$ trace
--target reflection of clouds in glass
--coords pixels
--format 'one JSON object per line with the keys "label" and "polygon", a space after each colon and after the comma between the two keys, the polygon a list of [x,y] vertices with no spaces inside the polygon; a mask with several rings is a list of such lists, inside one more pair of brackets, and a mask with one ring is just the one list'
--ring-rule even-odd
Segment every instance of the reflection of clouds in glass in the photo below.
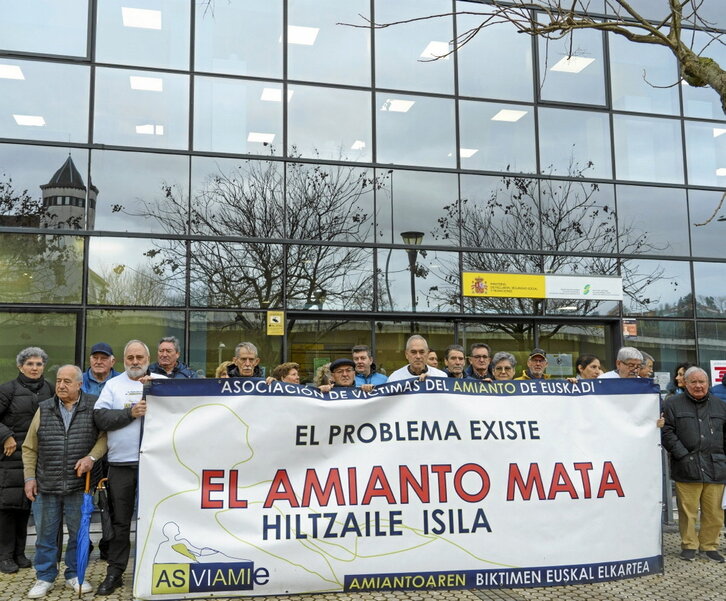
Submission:
{"label": "reflection of clouds in glass", "polygon": [[4,49],[25,52],[34,52],[75,56],[85,56],[87,40],[88,4],[87,0],[35,0],[22,2],[13,2],[11,10],[5,2],[0,26],[0,38]]}
{"label": "reflection of clouds in glass", "polygon": [[690,272],[690,264],[686,262],[645,260],[628,260],[622,262],[622,271],[625,292],[624,309],[625,314],[638,315],[691,316],[693,311]]}

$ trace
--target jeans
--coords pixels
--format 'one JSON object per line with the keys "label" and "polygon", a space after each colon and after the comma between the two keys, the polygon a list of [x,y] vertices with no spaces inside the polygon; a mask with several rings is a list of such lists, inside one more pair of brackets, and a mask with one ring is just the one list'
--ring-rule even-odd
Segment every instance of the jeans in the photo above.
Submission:
{"label": "jeans", "polygon": [[84,492],[79,491],[66,495],[59,495],[43,493],[39,493],[32,505],[33,514],[37,533],[35,560],[35,567],[38,580],[53,582],[58,574],[58,533],[64,518],[68,531],[68,541],[65,556],[65,580],[77,577],[77,565],[76,560],[77,538],[81,515],[81,506]]}

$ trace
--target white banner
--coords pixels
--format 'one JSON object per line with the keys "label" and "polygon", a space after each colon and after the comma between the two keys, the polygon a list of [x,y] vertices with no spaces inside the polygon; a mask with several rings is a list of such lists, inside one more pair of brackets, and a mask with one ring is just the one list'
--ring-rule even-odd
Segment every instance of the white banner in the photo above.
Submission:
{"label": "white banner", "polygon": [[608,300],[623,301],[622,278],[609,276],[569,275],[557,275],[547,274],[545,278],[546,298],[597,300]]}
{"label": "white banner", "polygon": [[661,493],[657,390],[649,380],[539,381],[494,382],[431,378],[424,382],[411,380],[387,384],[369,396],[357,389],[335,389],[328,395],[297,385],[241,379],[153,381],[142,445],[134,597],[141,599],[412,589],[492,588],[575,584],[638,576],[662,571],[660,519]]}

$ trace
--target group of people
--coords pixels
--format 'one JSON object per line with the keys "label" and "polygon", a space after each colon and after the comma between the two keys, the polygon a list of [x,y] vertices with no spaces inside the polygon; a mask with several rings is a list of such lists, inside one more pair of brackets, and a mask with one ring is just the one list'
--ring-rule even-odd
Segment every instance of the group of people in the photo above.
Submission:
{"label": "group of people", "polygon": [[[146,405],[143,385],[153,378],[194,378],[198,375],[180,360],[179,341],[172,336],[158,342],[157,361],[151,364],[149,347],[140,340],[130,340],[123,349],[124,372],[114,370],[116,360],[111,346],[101,341],[92,347],[86,372],[74,365],[60,366],[54,384],[42,377],[49,357],[40,347],[29,347],[17,354],[18,377],[0,386],[0,441],[4,447],[0,467],[0,572],[13,573],[32,566],[24,551],[31,506],[37,534],[35,560],[36,580],[27,597],[42,598],[53,588],[58,571],[63,520],[69,533],[65,556],[65,582],[78,594],[94,590],[87,581],[79,582],[76,561],[76,545],[85,474],[93,470],[107,472],[114,536],[100,542],[102,553],[108,563],[105,578],[95,592],[105,596],[122,586],[130,552],[130,531],[137,495],[139,450]],[[718,552],[718,538],[725,518],[720,506],[726,481],[726,404],[710,390],[708,375],[698,366],[683,363],[676,368],[671,394],[665,399],[661,421],[663,445],[670,454],[672,477],[676,483],[683,560],[694,560],[699,549],[707,559],[722,563],[724,559]],[[407,363],[388,375],[378,372],[370,347],[353,346],[350,356],[337,358],[317,371],[316,383],[324,393],[335,387],[359,387],[367,392],[387,382],[412,378],[440,377],[500,380],[549,378],[547,352],[537,347],[530,352],[523,373],[515,378],[516,358],[504,350],[493,354],[489,345],[479,342],[470,346],[468,357],[463,346],[453,344],[445,349],[442,370],[423,336],[413,335],[407,340],[404,352]],[[584,354],[575,361],[578,379],[653,377],[654,357],[628,346],[618,350],[614,370],[604,372],[596,355]],[[233,359],[218,366],[215,377],[262,378],[257,348],[250,341],[237,344]],[[274,368],[268,379],[300,384],[300,364],[288,361]],[[699,510],[701,527],[695,531]]]}

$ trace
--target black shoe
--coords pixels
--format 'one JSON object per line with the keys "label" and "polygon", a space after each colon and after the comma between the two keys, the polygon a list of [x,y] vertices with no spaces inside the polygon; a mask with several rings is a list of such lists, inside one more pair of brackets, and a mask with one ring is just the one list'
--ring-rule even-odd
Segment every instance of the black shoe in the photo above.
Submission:
{"label": "black shoe", "polygon": [[24,569],[32,567],[32,563],[30,559],[29,559],[24,555],[19,555],[14,558],[15,562],[20,569]]}
{"label": "black shoe", "polygon": [[0,572],[8,574],[12,574],[18,572],[18,565],[11,559],[0,560]]}
{"label": "black shoe", "polygon": [[719,563],[724,563],[725,559],[718,551],[712,550],[710,551],[701,552],[710,560]]}
{"label": "black shoe", "polygon": [[683,549],[680,554],[680,559],[687,561],[694,561],[696,557],[696,550],[694,549]]}
{"label": "black shoe", "polygon": [[121,576],[107,575],[103,582],[99,586],[96,592],[97,595],[101,595],[103,596],[111,594],[114,590],[122,586],[123,586],[123,581]]}

